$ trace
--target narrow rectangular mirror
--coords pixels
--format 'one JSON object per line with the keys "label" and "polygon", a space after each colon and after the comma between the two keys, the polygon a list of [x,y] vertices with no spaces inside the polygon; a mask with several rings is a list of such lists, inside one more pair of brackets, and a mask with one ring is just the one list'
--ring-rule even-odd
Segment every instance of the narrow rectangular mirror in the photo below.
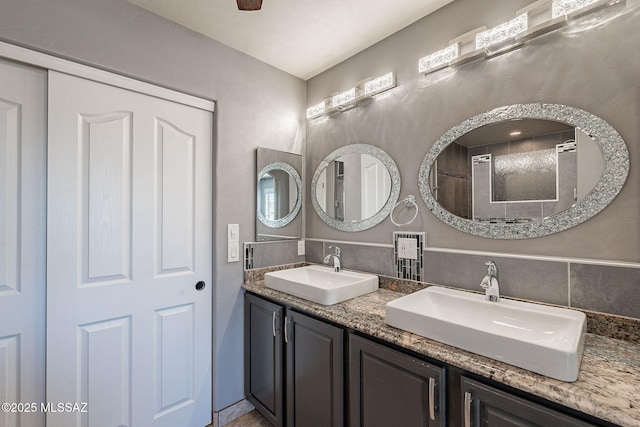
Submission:
{"label": "narrow rectangular mirror", "polygon": [[302,239],[302,216],[300,212],[302,204],[302,181],[301,176],[303,161],[302,155],[262,147],[258,147],[256,157],[256,170],[257,174],[256,191],[256,241],[266,241],[296,239]]}

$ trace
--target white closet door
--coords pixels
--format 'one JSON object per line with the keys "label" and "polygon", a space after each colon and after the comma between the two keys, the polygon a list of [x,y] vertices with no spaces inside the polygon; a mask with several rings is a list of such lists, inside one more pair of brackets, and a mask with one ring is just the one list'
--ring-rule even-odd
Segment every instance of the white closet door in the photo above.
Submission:
{"label": "white closet door", "polygon": [[[47,400],[51,402],[87,402],[87,413],[48,413],[47,427],[89,426],[94,427],[134,426],[203,427],[211,421],[212,241],[212,113],[202,110],[51,71],[49,81],[48,221],[47,246]],[[206,282],[206,288],[196,291],[197,282]]]}
{"label": "white closet door", "polygon": [[25,426],[44,427],[44,416],[40,411],[39,402],[44,401],[45,361],[45,180],[46,160],[46,75],[45,71],[0,59],[0,403],[36,403],[36,413],[0,412],[0,427]]}

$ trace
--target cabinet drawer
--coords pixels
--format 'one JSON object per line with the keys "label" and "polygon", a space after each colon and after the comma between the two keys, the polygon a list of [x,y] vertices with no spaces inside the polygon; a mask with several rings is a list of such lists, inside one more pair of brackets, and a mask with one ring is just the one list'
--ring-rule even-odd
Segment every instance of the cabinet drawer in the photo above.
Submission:
{"label": "cabinet drawer", "polygon": [[358,336],[351,333],[350,338],[349,360],[350,376],[349,382],[350,412],[351,426],[374,427],[402,426],[409,427],[445,426],[445,369]]}
{"label": "cabinet drawer", "polygon": [[532,427],[537,426],[544,427],[551,426],[574,427],[591,427],[595,425],[565,414],[544,406],[516,396],[466,377],[461,377],[463,406],[462,423],[463,427],[488,427],[492,426],[507,427]]}

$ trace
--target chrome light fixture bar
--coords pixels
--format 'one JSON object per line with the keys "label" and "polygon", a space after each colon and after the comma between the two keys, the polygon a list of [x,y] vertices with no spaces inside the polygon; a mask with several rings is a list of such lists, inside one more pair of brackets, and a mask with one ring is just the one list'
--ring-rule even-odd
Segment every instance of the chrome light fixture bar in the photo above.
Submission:
{"label": "chrome light fixture bar", "polygon": [[358,83],[353,87],[330,97],[311,107],[306,110],[306,118],[312,119],[339,111],[345,111],[355,107],[360,103],[367,100],[380,93],[390,89],[396,86],[395,73],[391,72],[374,79],[366,79]]}
{"label": "chrome light fixture bar", "polygon": [[460,53],[460,43],[458,42],[445,48],[435,52],[419,60],[419,72],[421,73],[434,72],[449,65],[450,62],[458,57]]}
{"label": "chrome light fixture bar", "polygon": [[537,1],[527,6],[516,13],[517,16],[523,13],[528,13],[528,30],[518,34],[516,37],[516,41],[522,43],[566,25],[567,21],[564,16],[561,18],[553,18],[551,15],[551,6],[552,0],[537,0]]}

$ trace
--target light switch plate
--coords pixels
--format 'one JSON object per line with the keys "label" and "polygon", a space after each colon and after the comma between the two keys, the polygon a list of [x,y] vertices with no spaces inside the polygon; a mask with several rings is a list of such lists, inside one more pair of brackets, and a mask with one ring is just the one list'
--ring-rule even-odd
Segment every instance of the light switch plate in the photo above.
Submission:
{"label": "light switch plate", "polygon": [[238,262],[239,260],[239,243],[235,242],[231,242],[229,243],[228,244],[228,261],[229,263],[234,262]]}
{"label": "light switch plate", "polygon": [[416,260],[418,257],[417,244],[417,240],[413,238],[398,238],[398,258],[405,259],[409,259]]}
{"label": "light switch plate", "polygon": [[228,243],[239,243],[239,224],[228,224]]}
{"label": "light switch plate", "polygon": [[305,255],[305,242],[304,240],[300,240],[297,244],[297,250],[298,256],[302,256]]}
{"label": "light switch plate", "polygon": [[239,224],[228,224],[227,231],[228,255],[228,262],[238,262],[240,258],[239,232]]}

